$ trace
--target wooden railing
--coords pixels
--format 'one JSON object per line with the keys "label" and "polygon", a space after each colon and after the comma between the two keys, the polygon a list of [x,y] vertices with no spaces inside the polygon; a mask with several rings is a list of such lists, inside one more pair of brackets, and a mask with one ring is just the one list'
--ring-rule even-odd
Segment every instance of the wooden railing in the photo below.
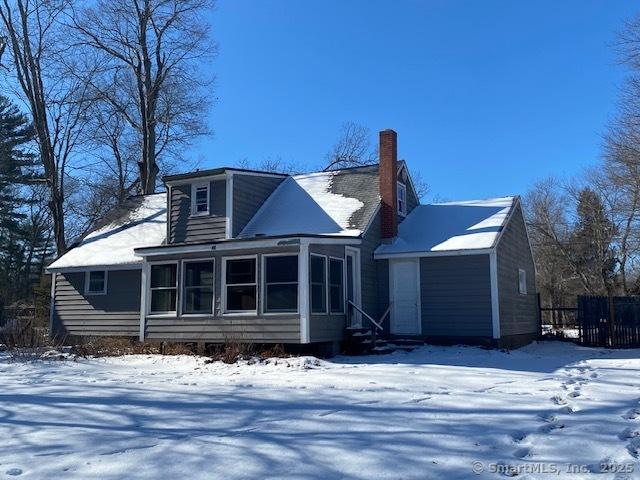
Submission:
{"label": "wooden railing", "polygon": [[349,299],[348,304],[360,313],[369,320],[372,325],[372,331],[375,327],[376,330],[385,331],[382,325],[385,319],[388,315],[392,307],[392,303],[390,301],[389,305],[381,317],[377,321],[363,310],[362,308],[358,306]]}

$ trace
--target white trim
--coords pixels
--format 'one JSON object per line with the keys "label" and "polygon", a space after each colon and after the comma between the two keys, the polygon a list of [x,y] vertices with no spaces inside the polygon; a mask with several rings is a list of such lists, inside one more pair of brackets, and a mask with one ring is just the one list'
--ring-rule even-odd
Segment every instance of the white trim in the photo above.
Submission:
{"label": "white trim", "polygon": [[[315,256],[324,259],[324,272],[325,308],[323,312],[314,312],[313,310],[312,301],[310,301],[310,309],[311,315],[328,315],[329,311],[328,300],[329,302],[328,293],[328,259],[327,255],[312,252],[309,254],[309,258]],[[312,292],[311,288],[313,283],[310,277],[309,283],[310,296]],[[311,275],[311,268],[309,265],[309,272]]]}
{"label": "white trim", "polygon": [[[156,265],[165,265],[172,264],[176,266],[176,283],[175,287],[176,291],[176,307],[175,311],[155,312],[151,312],[151,301],[145,302],[147,310],[146,313],[147,317],[162,317],[173,318],[178,317],[178,313],[180,310],[181,305],[180,298],[181,297],[180,292],[179,281],[180,277],[179,260],[173,260],[171,261],[160,261],[148,262],[149,267],[148,286],[149,299],[152,299],[151,280],[151,268]],[[161,287],[167,289],[171,289],[174,287]]]}
{"label": "white trim", "polygon": [[233,236],[233,191],[234,187],[233,176],[233,172],[227,171],[226,178],[225,189],[225,205],[226,209],[225,224],[225,238],[230,240]]}
{"label": "white trim", "polygon": [[498,283],[497,260],[497,255],[495,251],[489,254],[490,266],[491,303],[492,311],[492,319],[493,339],[499,339],[501,335],[500,330],[499,298]]}
{"label": "white trim", "polygon": [[148,293],[148,284],[150,276],[149,274],[150,270],[149,263],[144,263],[141,273],[141,291],[140,312],[139,335],[139,341],[143,342],[145,338],[146,324],[146,319],[148,307],[147,305]]}
{"label": "white trim", "polygon": [[171,226],[172,222],[171,217],[171,205],[172,187],[169,185],[167,185],[167,200],[166,223],[166,242],[169,243],[171,238]]}
{"label": "white trim", "polygon": [[[258,264],[258,254],[252,254],[250,255],[226,256],[221,257],[221,283],[222,289],[221,296],[222,306],[221,304],[222,316],[233,316],[248,315],[257,316],[258,314],[259,301],[258,296],[258,287],[260,278]],[[227,311],[227,294],[226,271],[226,265],[229,260],[239,260],[242,259],[255,259],[255,276],[256,298],[255,300],[256,306],[255,310],[231,311]],[[254,283],[249,283],[247,284],[231,284],[234,285],[254,285]]]}
{"label": "white trim", "polygon": [[[108,290],[108,270],[95,269],[91,268],[85,272],[84,291],[84,296],[93,296],[106,295]],[[90,274],[93,272],[104,272],[104,278],[103,289],[100,291],[89,291],[90,281]]]}
{"label": "white trim", "polygon": [[73,267],[47,268],[45,273],[63,273],[84,272],[88,270],[103,270],[107,271],[122,270],[137,270],[142,268],[142,262],[134,264],[108,265],[89,265]]}
{"label": "white trim", "polygon": [[418,196],[416,188],[411,175],[410,169],[409,169],[405,160],[401,160],[397,161],[401,164],[401,167],[398,171],[398,175],[404,167],[407,173],[407,177],[409,181],[409,184],[411,187],[419,205],[421,204],[421,200]]}
{"label": "white trim", "polygon": [[[527,295],[528,291],[527,284],[527,274],[526,270],[522,268],[518,268],[518,291],[520,295]],[[522,284],[522,280],[523,278],[524,282]]]}
{"label": "white trim", "polygon": [[358,245],[362,243],[361,239],[356,237],[340,238],[304,237],[293,236],[268,239],[244,240],[233,240],[196,245],[164,246],[153,247],[134,253],[140,257],[181,254],[182,253],[193,253],[225,251],[244,249],[296,246],[313,244],[348,245]]}
{"label": "white trim", "polygon": [[[261,298],[260,305],[260,311],[263,316],[298,315],[300,311],[300,289],[299,282],[300,284],[299,269],[300,255],[296,252],[278,252],[276,253],[271,253],[261,254],[261,268],[260,285]],[[297,257],[298,267],[298,293],[297,306],[295,311],[291,311],[267,312],[266,307],[266,259],[270,257],[287,257],[289,256],[293,256]],[[288,284],[294,282],[282,282]]]}
{"label": "white trim", "polygon": [[389,329],[391,334],[406,335],[410,334],[399,333],[401,334],[392,331],[395,305],[395,283],[393,277],[393,267],[397,262],[393,261],[396,260],[402,261],[411,260],[415,264],[416,270],[416,277],[417,319],[417,327],[418,332],[414,335],[422,335],[422,320],[421,287],[421,280],[420,263],[419,258],[404,258],[400,259],[391,259],[389,262],[389,267],[388,271],[389,277],[389,300],[391,304],[391,308],[389,314]]}
{"label": "white trim", "polygon": [[216,282],[215,267],[215,257],[203,257],[205,258],[189,259],[181,259],[180,271],[180,277],[182,281],[178,282],[180,287],[180,298],[186,298],[185,264],[194,263],[203,263],[208,262],[212,263],[213,268],[212,272],[213,276],[211,306],[211,312],[184,313],[184,302],[180,302],[180,317],[203,316],[214,316],[215,312],[215,286]]}
{"label": "white trim", "polygon": [[49,337],[53,339],[54,314],[55,316],[55,290],[57,277],[57,273],[52,273],[51,276],[50,313],[49,317]]}
{"label": "white trim", "polygon": [[[346,315],[346,310],[345,306],[346,302],[346,262],[344,257],[328,256],[327,269],[328,267],[327,277],[327,281],[328,303],[327,307],[330,315],[334,314],[339,315]],[[330,292],[331,288],[330,269],[330,264],[331,260],[337,260],[342,262],[342,286],[343,294],[342,309],[339,311],[331,311],[331,297]]]}
{"label": "white trim", "polygon": [[[397,214],[403,217],[407,217],[407,185],[399,181],[396,181],[396,200],[397,204],[396,206]],[[404,191],[403,209],[400,209],[400,205],[398,192],[400,191],[401,186]]]}
{"label": "white trim", "polygon": [[[207,181],[197,181],[192,183],[191,184],[191,196],[190,201],[191,207],[190,214],[190,218],[197,217],[202,217],[210,215],[211,205],[211,182]],[[207,195],[206,199],[207,199],[206,207],[207,205],[207,210],[202,212],[197,212],[196,197],[197,190],[202,188],[206,188]],[[167,221],[170,222],[170,216],[169,214]]]}
{"label": "white trim", "polygon": [[[345,248],[345,270],[346,268],[346,260],[350,253],[354,254],[353,272],[355,279],[353,287],[354,289],[354,302],[358,307],[362,308],[362,298],[361,285],[362,281],[361,276],[361,254],[360,249],[347,246]],[[362,315],[356,310],[354,317],[356,320],[356,324],[352,324],[352,326],[362,326]],[[347,298],[348,296],[348,287],[347,289]]]}
{"label": "white trim", "polygon": [[305,344],[310,342],[310,291],[309,286],[310,282],[309,273],[309,246],[305,244],[301,245],[298,260],[298,280],[299,284],[298,297],[298,307],[300,319],[300,342]]}
{"label": "white trim", "polygon": [[495,248],[490,248],[488,249],[475,249],[461,250],[441,251],[419,252],[393,253],[388,253],[380,254],[374,253],[374,259],[384,259],[407,258],[439,257],[446,256],[482,255],[485,254],[489,254],[495,251]]}
{"label": "white trim", "polygon": [[290,175],[282,173],[262,172],[258,172],[248,171],[240,169],[229,168],[225,170],[234,174],[241,175],[248,175],[261,177],[284,178],[282,179],[289,177]]}

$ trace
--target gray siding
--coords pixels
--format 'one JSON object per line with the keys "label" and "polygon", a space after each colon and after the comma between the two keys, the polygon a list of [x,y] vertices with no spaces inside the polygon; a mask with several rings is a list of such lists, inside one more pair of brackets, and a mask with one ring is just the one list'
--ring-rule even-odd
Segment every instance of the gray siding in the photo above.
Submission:
{"label": "gray siding", "polygon": [[[162,257],[161,261],[181,259],[213,258],[215,263],[214,294],[214,315],[162,317],[146,316],[146,339],[162,340],[221,342],[230,341],[264,343],[300,343],[300,318],[298,314],[262,315],[260,311],[262,300],[261,282],[262,278],[262,253],[298,253],[299,246],[287,246],[256,250],[238,250],[231,252],[213,252],[208,256],[198,254]],[[259,313],[255,315],[223,315],[222,294],[222,258],[226,256],[250,255],[258,253],[258,303]],[[180,263],[177,268],[182,269]]]}
{"label": "gray siding", "polygon": [[[309,328],[311,342],[335,341],[339,341],[344,338],[344,334],[347,324],[346,315],[334,314],[327,314],[325,315],[317,314],[310,315]],[[309,249],[310,253],[314,253],[324,255],[341,258],[345,258],[345,247],[341,245],[310,245]],[[345,290],[345,299],[346,297],[346,288]]]}
{"label": "gray siding", "polygon": [[85,272],[56,273],[55,298],[53,324],[55,334],[82,335],[102,335],[137,336],[139,331],[141,274],[140,270],[108,271],[107,294],[103,295],[84,295]]}
{"label": "gray siding", "polygon": [[169,243],[198,242],[217,240],[225,238],[226,218],[226,183],[225,178],[210,181],[210,216],[191,217],[191,184],[182,184],[171,186],[171,194],[169,218],[170,223],[169,236]]}
{"label": "gray siding", "polygon": [[[521,208],[518,203],[497,247],[498,292],[501,336],[529,334],[538,332],[538,319],[534,264],[526,234],[526,228]],[[527,284],[527,294],[522,296],[519,292],[518,273],[519,268],[526,270]]]}
{"label": "gray siding", "polygon": [[[388,272],[388,260],[374,260],[374,251],[380,245],[381,239],[381,226],[380,213],[378,212],[374,217],[369,229],[364,233],[360,249],[361,253],[361,271],[362,309],[377,320],[382,315],[388,306],[389,301]],[[388,328],[389,318],[385,318],[384,326]]]}
{"label": "gray siding", "polygon": [[237,236],[247,224],[254,215],[269,196],[284,179],[284,177],[274,177],[238,174],[233,174],[233,237]]}
{"label": "gray siding", "polygon": [[426,257],[420,259],[422,322],[422,334],[428,336],[463,337],[492,337],[492,321],[489,255],[465,255],[448,257]]}

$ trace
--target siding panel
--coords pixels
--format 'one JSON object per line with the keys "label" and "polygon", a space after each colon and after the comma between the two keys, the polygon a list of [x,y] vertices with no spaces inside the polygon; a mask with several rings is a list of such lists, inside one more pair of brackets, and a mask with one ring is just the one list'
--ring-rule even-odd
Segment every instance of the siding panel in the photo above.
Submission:
{"label": "siding panel", "polygon": [[226,182],[223,178],[210,181],[210,216],[191,217],[191,184],[183,184],[171,186],[171,207],[169,217],[170,222],[169,237],[169,243],[201,242],[224,239],[226,232]]}
{"label": "siding panel", "polygon": [[233,237],[237,236],[247,224],[270,195],[284,179],[284,177],[272,177],[238,174],[234,174],[233,179]]}

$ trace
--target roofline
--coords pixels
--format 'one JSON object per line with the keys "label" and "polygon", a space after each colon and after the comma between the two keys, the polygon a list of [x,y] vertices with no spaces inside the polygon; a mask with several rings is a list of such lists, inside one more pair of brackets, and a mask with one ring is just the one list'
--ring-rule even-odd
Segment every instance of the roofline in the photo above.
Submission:
{"label": "roofline", "polygon": [[401,252],[403,253],[381,253],[383,254],[374,253],[374,259],[378,260],[381,259],[410,258],[437,257],[456,256],[479,255],[483,255],[492,253],[495,251],[495,247],[490,248],[480,249],[469,249],[445,251]]}
{"label": "roofline", "polygon": [[208,177],[213,177],[224,174],[227,172],[231,172],[250,175],[281,177],[283,178],[289,176],[288,174],[240,168],[226,167],[221,167],[213,169],[197,170],[193,172],[189,172],[171,175],[162,176],[162,182],[169,183],[185,180]]}
{"label": "roofline", "polygon": [[304,234],[289,235],[266,237],[254,237],[239,239],[235,239],[212,242],[206,242],[174,244],[168,244],[155,247],[144,247],[134,249],[135,255],[142,257],[153,255],[157,255],[183,253],[193,253],[217,251],[234,250],[244,248],[255,248],[297,245],[313,243],[320,244],[332,244],[355,245],[362,243],[360,237],[334,236],[328,236]]}
{"label": "roofline", "polygon": [[511,207],[506,219],[502,226],[502,227],[492,246],[493,249],[496,249],[504,234],[513,216],[516,209],[520,202],[520,195],[514,195]]}
{"label": "roofline", "polygon": [[45,270],[46,273],[53,274],[51,273],[80,272],[99,270],[111,271],[118,270],[135,270],[142,269],[142,262],[140,261],[136,263],[117,264],[109,265],[89,265],[69,267],[56,267],[52,268],[48,267]]}

